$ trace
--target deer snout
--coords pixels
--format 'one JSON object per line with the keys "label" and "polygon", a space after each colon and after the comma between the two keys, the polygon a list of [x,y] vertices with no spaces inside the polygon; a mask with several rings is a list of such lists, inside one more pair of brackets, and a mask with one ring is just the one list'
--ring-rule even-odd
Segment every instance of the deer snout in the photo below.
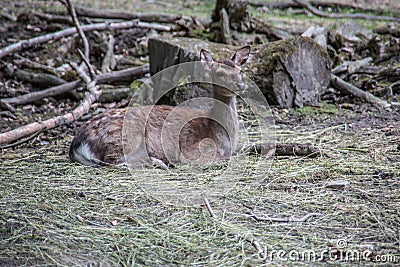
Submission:
{"label": "deer snout", "polygon": [[242,81],[236,83],[237,91],[237,92],[241,92],[245,91],[246,87],[245,83]]}

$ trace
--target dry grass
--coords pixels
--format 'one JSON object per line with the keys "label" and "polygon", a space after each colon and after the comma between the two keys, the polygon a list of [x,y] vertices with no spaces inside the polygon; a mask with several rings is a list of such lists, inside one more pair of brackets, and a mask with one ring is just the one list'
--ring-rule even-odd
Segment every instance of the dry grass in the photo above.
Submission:
{"label": "dry grass", "polygon": [[[162,265],[210,265],[215,266],[264,265],[323,265],[330,261],[326,254],[322,262],[291,261],[275,258],[261,259],[272,250],[296,251],[300,253],[311,249],[318,253],[327,250],[333,253],[371,250],[371,259],[378,255],[396,255],[399,261],[400,191],[399,178],[400,168],[398,146],[400,134],[396,124],[367,129],[360,119],[349,125],[339,123],[327,128],[326,118],[332,113],[321,113],[325,118],[293,114],[297,119],[302,118],[314,121],[307,126],[298,123],[289,127],[278,124],[277,135],[282,140],[293,142],[312,142],[333,157],[299,158],[293,157],[275,158],[270,168],[258,168],[257,173],[252,172],[251,167],[242,173],[241,182],[224,196],[210,198],[210,205],[216,217],[213,218],[204,206],[192,207],[178,207],[170,206],[153,198],[154,192],[144,192],[137,183],[138,178],[185,179],[201,172],[201,179],[212,180],[226,166],[222,165],[193,169],[185,165],[168,171],[150,168],[131,171],[124,168],[95,169],[69,163],[66,154],[68,142],[64,141],[36,150],[21,148],[2,152],[0,195],[0,265],[123,265],[155,266]],[[291,222],[257,221],[247,215],[251,212],[262,217],[297,219],[311,213],[321,214],[304,222]],[[326,182],[345,179],[350,187],[337,190],[326,187]],[[266,177],[259,188],[246,186],[246,180],[256,177]],[[346,240],[347,248],[336,250],[338,240]],[[363,265],[376,263],[362,260]]]}

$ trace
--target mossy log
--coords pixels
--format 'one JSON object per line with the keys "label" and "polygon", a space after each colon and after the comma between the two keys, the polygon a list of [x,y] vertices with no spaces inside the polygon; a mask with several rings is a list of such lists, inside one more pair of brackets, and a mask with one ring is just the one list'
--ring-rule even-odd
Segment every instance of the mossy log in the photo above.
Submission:
{"label": "mossy log", "polygon": [[[244,72],[253,79],[265,96],[269,103],[283,107],[301,107],[305,105],[318,105],[321,94],[325,92],[330,80],[330,59],[324,50],[312,39],[305,37],[297,37],[273,42],[259,46],[253,46],[250,59],[244,66]],[[227,57],[232,54],[238,47],[187,38],[173,38],[157,37],[149,40],[150,70],[152,75],[164,69],[177,64],[200,60],[199,55],[202,48],[214,53],[216,59]],[[209,92],[196,87],[196,92],[175,91],[163,99],[170,104],[177,104],[176,99],[183,100],[198,96],[210,96]]]}

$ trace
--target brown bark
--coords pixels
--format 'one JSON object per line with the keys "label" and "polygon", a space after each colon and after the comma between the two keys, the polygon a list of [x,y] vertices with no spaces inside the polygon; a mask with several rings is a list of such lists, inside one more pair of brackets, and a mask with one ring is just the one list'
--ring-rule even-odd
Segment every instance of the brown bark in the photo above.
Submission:
{"label": "brown bark", "polygon": [[96,18],[113,19],[121,19],[128,20],[139,19],[140,21],[149,22],[172,23],[182,18],[182,15],[151,13],[130,12],[128,11],[106,10],[100,10],[92,8],[85,7],[80,5],[76,5],[76,11],[78,15],[83,16]]}

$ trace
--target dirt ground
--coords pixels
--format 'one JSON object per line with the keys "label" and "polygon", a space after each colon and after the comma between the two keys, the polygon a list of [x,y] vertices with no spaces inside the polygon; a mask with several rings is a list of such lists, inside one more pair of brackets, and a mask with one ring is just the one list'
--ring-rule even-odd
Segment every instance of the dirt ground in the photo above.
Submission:
{"label": "dirt ground", "polygon": [[[247,163],[259,160],[254,157],[246,158],[246,170],[242,170],[240,180],[225,195],[209,199],[214,215],[204,205],[192,207],[175,207],[162,202],[136,182],[140,178],[189,179],[200,172],[204,183],[223,174],[224,165],[190,168],[182,165],[168,171],[155,168],[130,170],[126,168],[90,168],[71,163],[68,158],[68,148],[77,127],[91,115],[75,123],[44,132],[21,145],[0,150],[0,266],[164,266],[187,265],[214,266],[323,266],[329,264],[354,264],[374,266],[399,264],[400,260],[400,109],[397,105],[390,110],[385,110],[343,95],[336,103],[325,103],[319,107],[307,107],[296,109],[280,109],[272,106],[277,141],[284,143],[310,143],[326,154],[320,157],[275,157],[255,167]],[[30,122],[43,120],[63,113],[77,106],[76,100],[64,96],[56,98],[49,98],[18,108],[13,116],[0,116],[0,131],[4,132]],[[91,1],[93,7],[127,9],[193,13],[206,18],[213,6],[213,1],[119,1]],[[25,25],[0,18],[0,48],[19,40],[57,30],[61,26],[48,24],[43,21],[28,21]],[[57,55],[57,48],[66,43],[60,41],[21,51],[20,55],[45,64],[57,65],[72,58],[74,55]],[[36,90],[35,86],[8,77],[0,71],[0,97],[10,97]],[[0,2],[0,10],[4,12],[40,8],[42,1],[7,1]],[[395,0],[373,1],[355,1],[359,5],[400,11],[400,4]],[[129,46],[129,36],[143,37],[147,32],[134,31],[120,36],[121,45]],[[247,187],[246,181],[254,179],[262,182],[258,188]],[[98,110],[105,110],[115,104],[95,104]],[[11,58],[3,58],[0,66],[4,67]],[[315,254],[313,259],[303,257],[311,251]],[[55,10],[62,7],[54,2]],[[88,1],[75,1],[86,5]]]}

